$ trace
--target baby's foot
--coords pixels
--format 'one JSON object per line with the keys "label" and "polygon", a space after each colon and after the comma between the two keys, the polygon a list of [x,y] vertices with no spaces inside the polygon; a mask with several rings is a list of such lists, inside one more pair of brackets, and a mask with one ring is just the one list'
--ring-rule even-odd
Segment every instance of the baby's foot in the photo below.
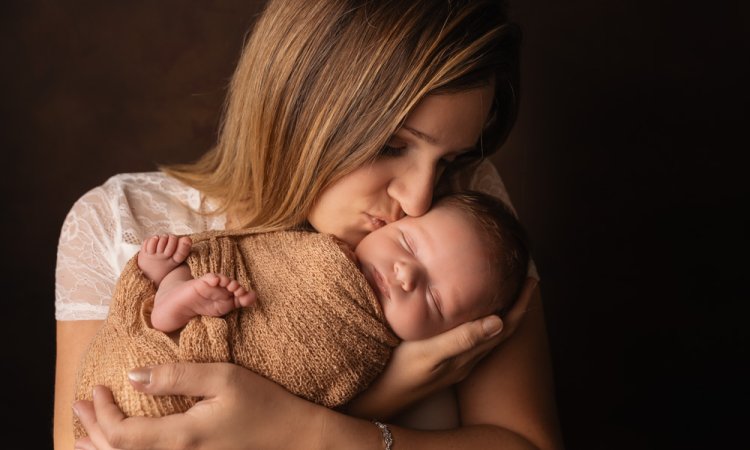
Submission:
{"label": "baby's foot", "polygon": [[159,236],[153,236],[143,242],[137,261],[139,267],[146,277],[158,285],[164,278],[166,274],[170,272],[185,261],[190,252],[192,246],[192,242],[190,238],[185,236],[179,238],[173,235],[163,235]]}
{"label": "baby's foot", "polygon": [[221,274],[208,273],[195,280],[193,287],[201,298],[194,298],[193,304],[187,304],[194,315],[204,315],[217,317],[222,316],[237,308],[249,306],[255,301],[255,294],[242,287],[238,281]]}
{"label": "baby's foot", "polygon": [[170,289],[157,291],[155,302],[151,317],[153,327],[164,332],[174,331],[186,325],[189,320],[198,315],[203,315],[217,317],[222,316],[237,308],[249,306],[256,301],[256,294],[244,288],[235,280],[220,274],[208,273],[199,278],[179,283]]}

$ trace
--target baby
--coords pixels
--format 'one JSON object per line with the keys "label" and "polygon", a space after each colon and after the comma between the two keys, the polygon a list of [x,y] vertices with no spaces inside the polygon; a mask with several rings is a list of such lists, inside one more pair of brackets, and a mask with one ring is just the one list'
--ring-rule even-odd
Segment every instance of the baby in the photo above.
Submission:
{"label": "baby", "polygon": [[[526,274],[529,259],[525,235],[519,223],[500,201],[483,194],[469,192],[442,197],[423,217],[408,217],[381,227],[365,237],[353,251],[332,236],[302,231],[287,231],[255,234],[245,231],[214,232],[189,238],[170,236],[153,237],[145,241],[139,254],[127,264],[117,284],[109,315],[80,364],[76,399],[88,399],[95,383],[109,386],[124,414],[154,416],[185,411],[199,399],[177,396],[151,397],[133,390],[125,376],[127,368],[178,361],[238,363],[275,381],[297,395],[330,407],[342,405],[363,390],[383,370],[392,350],[400,341],[427,338],[465,322],[494,313],[502,315],[517,297]],[[76,423],[77,436],[84,432]]]}
{"label": "baby", "polygon": [[[376,230],[366,236],[349,256],[356,262],[375,293],[390,329],[402,340],[416,340],[433,336],[466,322],[494,313],[502,315],[518,294],[528,266],[528,250],[523,230],[512,214],[498,201],[486,195],[475,193],[463,193],[445,197],[423,216],[405,218]],[[151,318],[153,327],[166,333],[178,330],[198,315],[221,316],[234,309],[251,305],[257,297],[233,279],[221,274],[207,273],[199,278],[193,278],[185,260],[190,252],[191,242],[190,237],[154,236],[144,242],[138,256],[138,265],[145,275],[158,286]]]}

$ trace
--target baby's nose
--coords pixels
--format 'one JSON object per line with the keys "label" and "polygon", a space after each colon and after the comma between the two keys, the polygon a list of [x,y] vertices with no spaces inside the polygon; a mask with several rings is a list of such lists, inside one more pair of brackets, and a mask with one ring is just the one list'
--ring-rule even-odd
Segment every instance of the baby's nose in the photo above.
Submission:
{"label": "baby's nose", "polygon": [[395,278],[405,292],[413,291],[416,286],[416,280],[417,272],[415,267],[411,264],[401,261],[397,261],[394,265],[394,272]]}

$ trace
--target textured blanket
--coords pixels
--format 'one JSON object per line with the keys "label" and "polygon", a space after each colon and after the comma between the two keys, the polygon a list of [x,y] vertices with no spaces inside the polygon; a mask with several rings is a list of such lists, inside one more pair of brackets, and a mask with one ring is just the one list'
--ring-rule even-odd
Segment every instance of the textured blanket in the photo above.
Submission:
{"label": "textured blanket", "polygon": [[[127,416],[161,416],[187,410],[200,399],[181,396],[148,396],[135,391],[127,380],[126,372],[129,368],[175,362],[230,362],[242,365],[280,384],[295,394],[328,407],[341,405],[365,388],[383,369],[398,339],[385,324],[381,308],[365,278],[333,237],[317,233],[287,231],[265,234],[252,234],[237,232],[215,232],[192,236],[194,244],[187,262],[195,278],[208,272],[221,273],[234,278],[258,294],[257,305],[234,311],[223,317],[195,317],[180,332],[178,343],[150,326],[150,312],[153,306],[155,287],[138,269],[135,257],[127,264],[117,283],[108,316],[83,358],[78,374],[76,399],[90,399],[93,386],[99,383],[112,389],[116,402]],[[80,424],[76,421],[76,436],[86,435]]]}

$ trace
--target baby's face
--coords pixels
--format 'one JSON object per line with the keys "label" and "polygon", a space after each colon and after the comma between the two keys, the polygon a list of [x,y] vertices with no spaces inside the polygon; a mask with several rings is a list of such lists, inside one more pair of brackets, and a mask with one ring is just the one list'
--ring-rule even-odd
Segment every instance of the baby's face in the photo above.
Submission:
{"label": "baby's face", "polygon": [[481,239],[467,214],[452,207],[438,205],[423,216],[406,218],[389,224],[367,235],[355,249],[363,272],[381,304],[387,321],[395,333],[403,340],[415,340],[435,335],[468,321],[491,313],[494,308],[489,300],[494,293],[496,283]]}

